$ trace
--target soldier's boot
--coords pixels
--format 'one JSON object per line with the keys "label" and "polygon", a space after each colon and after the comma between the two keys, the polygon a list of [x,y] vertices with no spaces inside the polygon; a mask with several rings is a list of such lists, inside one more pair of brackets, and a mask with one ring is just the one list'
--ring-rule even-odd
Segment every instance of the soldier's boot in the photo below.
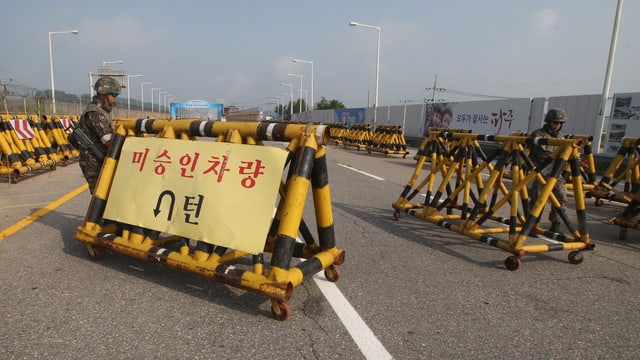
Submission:
{"label": "soldier's boot", "polygon": [[561,227],[561,223],[559,222],[552,222],[550,228],[549,226],[549,230],[550,232],[559,233]]}

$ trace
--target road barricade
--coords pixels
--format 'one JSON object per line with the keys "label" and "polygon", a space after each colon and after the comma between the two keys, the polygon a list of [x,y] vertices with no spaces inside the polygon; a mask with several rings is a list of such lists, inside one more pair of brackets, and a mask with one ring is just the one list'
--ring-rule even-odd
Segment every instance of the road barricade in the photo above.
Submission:
{"label": "road barricade", "polygon": [[343,145],[344,139],[349,130],[348,129],[346,123],[325,123],[329,127],[330,133],[330,144],[336,145],[340,146]]}
{"label": "road barricade", "polygon": [[[580,140],[582,145],[580,148],[581,153],[580,164],[580,175],[582,178],[582,187],[586,195],[597,186],[597,181],[596,176],[597,172],[595,158],[592,145],[593,137],[590,135],[582,135],[566,134],[562,136],[565,139],[575,139]],[[564,175],[563,175],[567,180],[567,189],[572,190],[573,185],[571,172],[567,163]],[[532,137],[532,133],[515,132],[511,135],[516,136]],[[601,206],[602,202],[596,199],[595,206]]]}
{"label": "road barricade", "polygon": [[60,159],[52,148],[48,138],[35,115],[1,115],[0,132],[0,175],[10,175],[10,183],[18,183],[21,175],[38,170],[55,170]]}
{"label": "road barricade", "polygon": [[371,140],[366,147],[369,153],[376,152],[384,153],[386,155],[394,154],[403,155],[404,159],[409,152],[406,146],[406,141],[403,132],[402,127],[393,125],[381,125],[376,127]]}
{"label": "road barricade", "polygon": [[635,191],[626,195],[625,198],[629,199],[628,205],[621,214],[615,216],[609,219],[608,224],[611,224],[619,226],[619,240],[626,240],[629,228],[636,230],[640,230],[640,222],[636,218],[640,211],[640,192],[636,188]]}
{"label": "road barricade", "polygon": [[[328,280],[336,282],[341,275],[337,266],[344,262],[344,252],[336,247],[327,169],[325,146],[330,138],[327,126],[273,123],[184,120],[114,120],[117,125],[116,135],[107,155],[83,225],[77,228],[75,239],[87,243],[91,259],[101,259],[104,248],[142,260],[156,262],[270,297],[272,314],[279,320],[286,320],[291,312],[288,302],[294,290],[305,278],[323,270]],[[314,236],[302,216],[309,188],[312,194],[318,240]],[[285,150],[261,145],[267,140],[289,142]],[[198,157],[209,155],[205,172],[196,166]],[[129,209],[138,206],[150,199],[152,203],[141,210]],[[136,187],[137,176],[145,176],[143,185]],[[261,184],[264,179],[275,182],[275,187]],[[216,138],[216,141],[192,141],[196,138]],[[174,202],[184,198],[184,206],[173,206]],[[270,257],[269,266],[265,266],[265,255]],[[254,215],[266,210],[266,216]],[[288,166],[286,181],[282,176]],[[277,208],[273,216],[274,202]],[[263,234],[259,228],[265,225]],[[296,241],[300,233],[302,241]]]}
{"label": "road barricade", "polygon": [[[640,138],[630,137],[626,137],[622,139],[622,144],[615,156],[600,180],[591,191],[586,193],[586,198],[595,198],[597,205],[602,205],[603,199],[606,200],[629,204],[640,187]],[[623,189],[615,188],[622,183]]]}
{"label": "road barricade", "polygon": [[368,145],[369,145],[373,135],[370,124],[352,124],[350,129],[344,134],[343,143],[342,143],[345,148],[352,147],[356,148],[358,151],[366,149]]}
{"label": "road barricade", "polygon": [[[527,254],[554,251],[569,250],[569,261],[575,265],[584,261],[580,250],[593,250],[587,229],[582,180],[580,174],[579,149],[583,144],[582,139],[558,139],[452,133],[444,133],[452,146],[450,151],[443,154],[437,151],[431,151],[431,169],[418,188],[412,192],[409,184],[393,206],[397,220],[401,211],[514,254],[505,260],[505,266],[510,270],[517,270],[521,265],[521,257]],[[552,191],[568,162],[571,170],[577,225],[570,220]],[[570,234],[558,233],[543,229],[539,223],[543,209],[548,203],[558,211]],[[534,166],[525,149],[526,143],[536,143],[553,146],[557,149],[538,167]],[[491,157],[487,157],[480,147],[479,141],[490,141],[498,144],[498,149]],[[531,204],[528,189],[536,181],[541,188],[537,201]],[[409,202],[425,185],[427,189],[424,203],[418,204]],[[414,182],[424,162],[419,160],[410,184]],[[543,176],[540,171],[548,166],[553,166],[550,176]],[[508,172],[510,179],[505,179]]]}
{"label": "road barricade", "polygon": [[[448,168],[454,160],[453,157],[452,149],[457,149],[457,140],[450,141],[447,135],[451,132],[466,133],[471,133],[471,130],[452,130],[441,128],[431,128],[429,132],[422,142],[414,158],[418,162],[410,179],[400,196],[393,205],[396,210],[394,214],[396,221],[400,216],[400,212],[424,207],[422,203],[414,203],[410,202],[426,187],[428,196],[433,193],[436,182],[435,181],[437,174],[445,175]],[[431,163],[431,171],[416,185],[420,175],[426,163]]]}
{"label": "road barricade", "polygon": [[75,159],[79,157],[79,150],[74,148],[68,141],[68,136],[73,130],[78,119],[74,117],[56,115],[53,119],[49,116],[45,118],[43,116],[43,127],[45,128],[51,142],[53,150],[57,152],[61,159],[65,163],[71,159]]}

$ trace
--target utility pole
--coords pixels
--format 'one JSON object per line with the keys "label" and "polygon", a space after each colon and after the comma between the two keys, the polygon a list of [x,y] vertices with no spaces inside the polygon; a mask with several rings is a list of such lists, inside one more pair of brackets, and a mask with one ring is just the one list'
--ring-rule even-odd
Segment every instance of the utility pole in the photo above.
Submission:
{"label": "utility pole", "polygon": [[623,0],[618,0],[614,22],[606,71],[601,101],[596,124],[597,130],[597,134],[594,134],[593,145],[596,154],[600,152],[602,136],[604,129],[605,108],[608,100],[608,94],[610,89],[610,85],[616,49],[619,26],[622,10]]}

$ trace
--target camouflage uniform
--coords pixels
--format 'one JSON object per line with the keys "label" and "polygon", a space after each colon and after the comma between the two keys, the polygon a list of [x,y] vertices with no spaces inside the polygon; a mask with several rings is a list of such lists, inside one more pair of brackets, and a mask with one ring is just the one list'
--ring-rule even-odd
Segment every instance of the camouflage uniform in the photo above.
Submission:
{"label": "camouflage uniform", "polygon": [[[95,99],[87,106],[78,122],[77,127],[87,134],[94,144],[103,144],[111,140],[114,130],[111,121],[111,115],[100,106],[100,102]],[[79,164],[89,186],[89,190],[93,195],[104,158],[102,160],[90,150],[80,148]],[[106,150],[106,146],[103,148]]]}
{"label": "camouflage uniform", "polygon": [[[106,145],[113,139],[114,131],[111,115],[111,106],[107,100],[101,100],[96,96],[92,101],[84,110],[76,127],[77,129],[81,129],[102,152],[106,154],[107,149]],[[79,163],[84,176],[89,186],[89,189],[92,195],[95,190],[104,159],[100,159],[91,149],[86,149],[80,148]],[[107,92],[119,93],[119,84],[111,78],[100,78],[96,83],[95,89],[99,93],[109,93]],[[104,79],[106,79],[106,87]]]}
{"label": "camouflage uniform", "polygon": [[[545,123],[543,127],[534,131],[531,136],[533,137],[556,138],[562,138],[563,136],[559,131],[555,131],[551,126],[549,122],[558,121],[564,122],[566,115],[565,111],[561,109],[550,109],[545,118]],[[551,154],[553,146],[536,144],[530,147],[529,156],[536,166],[539,166],[545,158]],[[563,211],[567,202],[567,197],[566,182],[563,176],[560,176],[557,181],[552,191],[560,204]],[[557,231],[562,221],[560,216],[555,209],[552,209],[548,217],[551,224],[550,230]],[[534,180],[530,190],[530,206],[533,207],[543,186]],[[541,170],[541,174],[546,177],[550,175],[554,163],[552,163]]]}

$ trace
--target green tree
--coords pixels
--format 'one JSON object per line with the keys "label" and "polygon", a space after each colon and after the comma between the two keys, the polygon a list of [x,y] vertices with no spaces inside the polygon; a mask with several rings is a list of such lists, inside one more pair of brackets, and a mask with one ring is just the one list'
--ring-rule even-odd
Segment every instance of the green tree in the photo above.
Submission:
{"label": "green tree", "polygon": [[284,106],[280,105],[275,109],[279,109],[282,108],[283,114],[283,120],[289,121],[291,120],[290,113],[291,115],[291,110],[292,108],[294,114],[296,113],[300,113],[300,105],[302,102],[302,112],[304,112],[308,111],[308,107],[305,100],[303,99],[298,99],[298,100],[293,103],[294,104],[289,103]]}
{"label": "green tree", "polygon": [[340,101],[335,99],[330,100],[330,101],[325,98],[326,97],[321,97],[320,101],[316,103],[315,109],[317,110],[334,109],[341,109],[346,108],[344,104]]}

